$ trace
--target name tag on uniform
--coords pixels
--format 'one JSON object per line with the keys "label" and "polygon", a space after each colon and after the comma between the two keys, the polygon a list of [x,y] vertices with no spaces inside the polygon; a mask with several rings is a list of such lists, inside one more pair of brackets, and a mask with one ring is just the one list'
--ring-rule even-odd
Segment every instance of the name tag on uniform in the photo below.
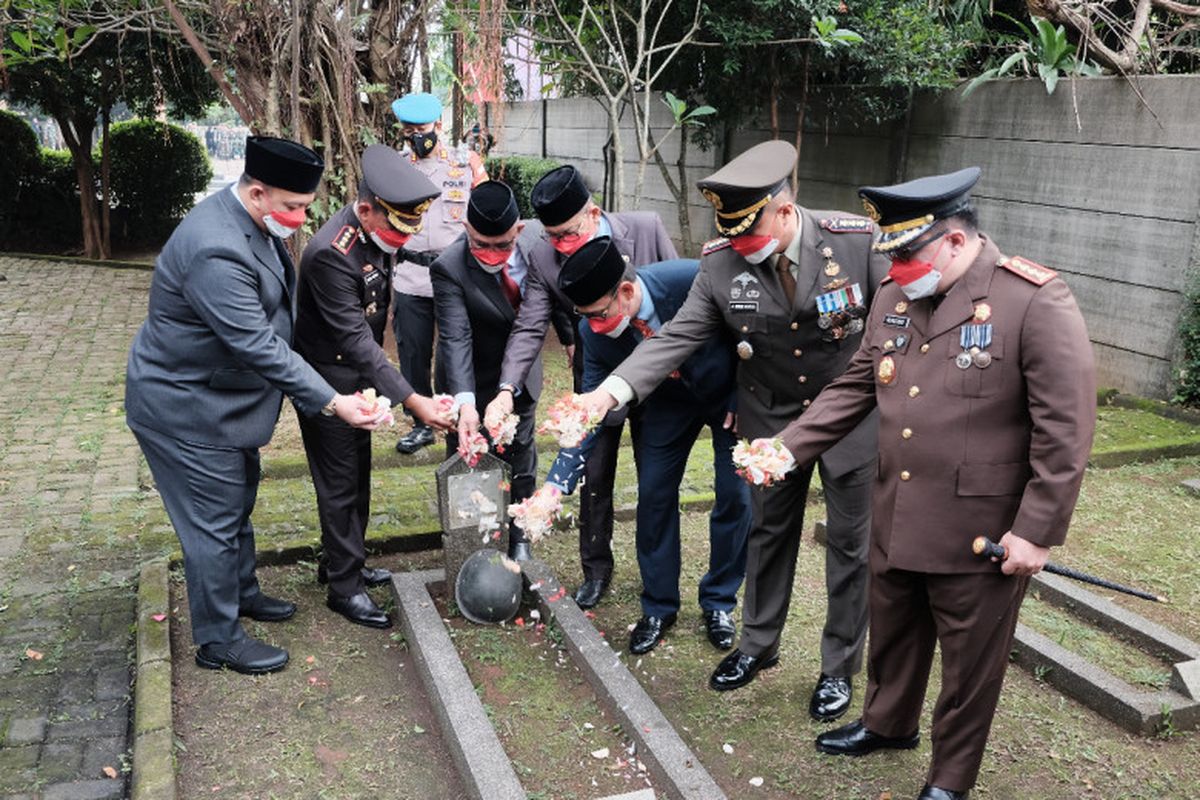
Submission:
{"label": "name tag on uniform", "polygon": [[374,283],[382,279],[382,274],[375,270],[372,271],[364,275],[364,283],[369,286]]}
{"label": "name tag on uniform", "polygon": [[731,301],[729,304],[729,310],[732,312],[753,312],[757,313],[759,308],[759,303],[756,301]]}
{"label": "name tag on uniform", "polygon": [[906,328],[910,326],[911,320],[909,317],[892,314],[888,314],[884,316],[883,322],[886,325],[894,327]]}

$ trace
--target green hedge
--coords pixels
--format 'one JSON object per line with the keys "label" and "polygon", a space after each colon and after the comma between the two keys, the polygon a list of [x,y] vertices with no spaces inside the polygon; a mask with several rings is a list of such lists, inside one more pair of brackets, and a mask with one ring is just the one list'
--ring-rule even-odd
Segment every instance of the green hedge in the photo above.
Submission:
{"label": "green hedge", "polygon": [[490,178],[500,180],[508,184],[513,190],[516,196],[522,218],[528,219],[534,216],[530,198],[533,187],[542,176],[561,165],[556,160],[519,156],[494,157],[485,159],[485,166]]}
{"label": "green hedge", "polygon": [[0,150],[4,155],[0,160],[0,210],[0,241],[7,241],[20,230],[22,207],[29,202],[30,185],[39,170],[41,154],[36,134],[22,117],[10,111],[0,110]]}
{"label": "green hedge", "polygon": [[[110,182],[114,208],[119,210],[125,230],[122,238],[132,241],[156,241],[164,239],[194,204],[195,195],[206,188],[212,177],[212,171],[204,145],[196,136],[178,126],[151,120],[134,120],[112,124],[109,135],[110,159]],[[93,157],[99,162],[99,144]]]}

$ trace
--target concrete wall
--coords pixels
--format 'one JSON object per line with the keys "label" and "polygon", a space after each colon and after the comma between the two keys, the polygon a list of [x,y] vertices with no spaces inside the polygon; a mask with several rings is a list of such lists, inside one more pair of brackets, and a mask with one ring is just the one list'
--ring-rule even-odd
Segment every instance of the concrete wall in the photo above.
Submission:
{"label": "concrete wall", "polygon": [[[1051,97],[1039,81],[1006,81],[987,84],[965,101],[956,94],[918,98],[906,131],[903,122],[868,128],[825,131],[820,114],[810,114],[801,152],[799,199],[805,206],[862,212],[854,190],[862,184],[882,184],[977,164],[985,171],[975,191],[983,229],[992,234],[1006,253],[1025,256],[1062,272],[1077,296],[1095,344],[1101,385],[1155,397],[1169,396],[1185,276],[1189,268],[1200,269],[1200,76],[1161,76],[1137,79],[1135,91],[1124,79],[1108,78],[1063,82]],[[603,174],[602,148],[608,136],[604,108],[590,99],[520,103],[508,107],[496,152],[541,155],[576,164],[599,190]],[[711,209],[693,188],[696,180],[719,166],[721,148],[705,152],[689,146],[689,212],[696,243],[712,237]],[[658,211],[674,236],[679,237],[676,204],[656,168],[650,167],[640,208]],[[735,154],[770,135],[762,129],[744,128],[736,132],[728,150]],[[631,129],[627,134],[627,189],[632,193],[635,156]],[[672,169],[679,150],[676,133],[663,152]],[[660,131],[669,125],[665,106],[654,119]]]}

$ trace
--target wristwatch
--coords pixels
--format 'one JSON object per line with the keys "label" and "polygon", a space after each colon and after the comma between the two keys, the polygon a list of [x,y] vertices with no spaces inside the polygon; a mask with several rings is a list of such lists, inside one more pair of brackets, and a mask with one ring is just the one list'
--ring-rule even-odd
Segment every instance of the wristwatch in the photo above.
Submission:
{"label": "wristwatch", "polygon": [[337,394],[321,409],[321,414],[327,417],[332,417],[336,415],[336,410]]}
{"label": "wristwatch", "polygon": [[507,391],[515,397],[517,393],[515,388],[512,384],[508,383],[499,384],[498,391]]}

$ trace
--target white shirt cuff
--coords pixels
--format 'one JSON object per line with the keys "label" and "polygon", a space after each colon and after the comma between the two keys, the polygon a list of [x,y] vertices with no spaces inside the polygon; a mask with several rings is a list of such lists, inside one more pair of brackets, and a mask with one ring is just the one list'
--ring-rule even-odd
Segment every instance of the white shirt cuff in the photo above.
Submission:
{"label": "white shirt cuff", "polygon": [[476,398],[474,392],[460,392],[454,396],[455,403],[459,406],[467,404],[474,406],[476,405]]}
{"label": "white shirt cuff", "polygon": [[620,410],[634,399],[634,392],[627,382],[615,375],[610,375],[602,381],[598,388],[607,391],[617,402],[616,410]]}

